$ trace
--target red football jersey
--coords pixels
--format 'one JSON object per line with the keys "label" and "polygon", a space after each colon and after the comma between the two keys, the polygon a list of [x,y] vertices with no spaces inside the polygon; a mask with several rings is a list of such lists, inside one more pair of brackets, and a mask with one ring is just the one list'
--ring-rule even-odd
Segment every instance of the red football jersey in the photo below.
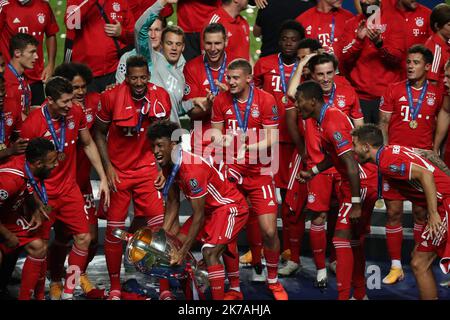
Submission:
{"label": "red football jersey", "polygon": [[[359,100],[353,88],[352,87],[340,84],[335,84],[336,86],[335,97],[332,106],[339,109],[346,115],[353,120],[364,119],[360,109]],[[309,169],[321,162],[324,158],[323,151],[321,145],[321,134],[315,119],[307,119],[305,122],[305,128],[306,132],[305,137],[305,144],[307,152],[307,168]],[[324,96],[324,101],[328,104],[330,96]],[[335,171],[333,167],[326,171],[329,173]]]}
{"label": "red football jersey", "polygon": [[5,100],[4,104],[9,106],[11,109],[15,109],[18,113],[24,112],[30,108],[31,104],[32,93],[29,84],[29,82],[26,76],[21,74],[18,79],[10,69],[8,65],[6,65],[4,74],[6,94]]}
{"label": "red football jersey", "polygon": [[[94,77],[102,76],[116,71],[119,60],[117,49],[113,38],[106,35],[104,28],[106,23],[100,12],[100,8],[95,3],[99,3],[111,24],[115,21],[120,22],[122,29],[121,35],[117,38],[120,48],[124,48],[127,44],[134,44],[134,28],[135,20],[131,11],[128,6],[128,1],[122,0],[106,0],[94,1],[68,0],[65,21],[66,26],[68,30],[68,35],[73,41],[73,47],[71,50],[71,61],[78,62],[82,62],[88,65],[92,70]],[[80,10],[74,12],[77,7]],[[66,51],[66,56],[70,53]]]}
{"label": "red football jersey", "polygon": [[[80,143],[78,143],[77,158],[77,182],[83,195],[84,193],[83,191],[89,190],[90,182],[90,177],[91,163],[84,151],[84,146]],[[100,101],[100,94],[93,92],[87,95],[84,104],[85,102],[84,108],[82,105],[82,109],[86,118],[87,127],[91,132],[91,136],[93,133],[92,127],[99,107]]]}
{"label": "red football jersey", "polygon": [[3,123],[5,130],[5,140],[2,142],[9,147],[11,142],[11,136],[13,132],[19,133],[20,135],[22,124],[22,119],[21,112],[11,104],[5,104],[3,107]]}
{"label": "red football jersey", "polygon": [[[205,214],[211,214],[214,210],[227,205],[240,205],[247,206],[243,196],[233,184],[226,179],[217,169],[206,162],[203,158],[186,151],[182,151],[182,162],[175,180],[180,189],[188,199],[192,199],[205,197]],[[166,170],[166,176],[171,173]]]}
{"label": "red football jersey", "polygon": [[[248,119],[247,135],[249,144],[253,144],[260,141],[263,138],[259,129],[263,129],[264,126],[270,126],[277,129],[279,121],[278,109],[274,97],[270,94],[258,88],[254,88],[254,96]],[[233,96],[228,92],[222,92],[214,99],[211,122],[214,123],[223,123],[224,127],[224,133],[232,134],[234,137],[234,143],[229,147],[233,147],[232,154],[237,158],[238,148],[242,144],[239,139],[242,133],[239,127],[233,105]],[[250,173],[259,174],[262,166],[260,156],[261,152],[258,152],[258,156],[250,158],[250,154],[248,151],[245,156],[245,163],[241,165],[241,161],[235,162],[230,166],[234,167],[241,173],[247,174]],[[243,122],[247,101],[238,101],[238,105]],[[224,159],[225,161],[230,159]]]}
{"label": "red football jersey", "polygon": [[31,0],[25,5],[21,5],[18,0],[2,1],[0,12],[0,30],[2,30],[0,37],[0,50],[5,58],[5,62],[11,59],[9,52],[9,40],[17,33],[26,33],[32,35],[40,42],[37,50],[38,58],[33,69],[24,71],[31,83],[41,80],[41,75],[44,68],[44,54],[43,50],[44,36],[49,37],[56,35],[60,31],[52,10],[48,2],[43,0]]}
{"label": "red football jersey", "polygon": [[[318,11],[317,7],[313,7],[300,15],[295,19],[304,26],[307,38],[314,38],[319,40],[324,48],[328,48],[326,50],[333,53],[335,46],[341,39],[346,21],[353,17],[353,13],[341,8],[326,13]],[[334,36],[333,33],[333,19],[334,21]]]}
{"label": "red football jersey", "polygon": [[365,17],[361,14],[347,21],[340,42],[336,44],[335,53],[340,63],[339,66],[341,73],[346,75],[360,98],[366,100],[372,100],[380,98],[384,93],[388,84],[401,81],[404,75],[406,51],[405,38],[406,38],[403,24],[395,20],[389,19],[389,15],[384,15],[382,12],[380,25],[378,26],[381,30],[381,37],[383,41],[383,46],[377,49],[370,39],[366,37],[362,40],[357,37],[356,31],[359,24]]}
{"label": "red football jersey", "polygon": [[[133,15],[135,20],[137,21],[144,12],[154,4],[157,0],[128,0],[128,4],[131,11]],[[173,9],[171,4],[167,4],[160,13],[161,18],[162,17],[168,17],[172,15],[173,13]]]}
{"label": "red football jersey", "polygon": [[450,45],[444,41],[444,39],[436,33],[434,34],[426,41],[425,46],[430,49],[433,54],[434,59],[431,68],[428,73],[428,79],[432,80],[437,81],[443,86],[444,75],[444,71],[445,64],[450,58]]}
{"label": "red football jersey", "polygon": [[[388,88],[381,102],[380,111],[392,114],[388,130],[389,144],[396,144],[411,147],[431,150],[432,146],[434,133],[436,126],[436,120],[442,101],[442,92],[439,87],[428,82],[428,87],[422,105],[420,112],[416,118],[418,125],[416,129],[411,129],[409,125],[411,120],[411,111],[409,106],[405,80],[397,83],[391,84]],[[415,107],[423,88],[416,89],[411,86],[411,91]]]}
{"label": "red football jersey", "polygon": [[417,165],[428,170],[433,173],[435,183],[437,192],[437,198],[439,202],[450,197],[450,178],[445,173],[425,159],[418,155],[411,148],[395,145],[387,145],[382,151],[379,160],[379,166],[381,174],[388,180],[391,187],[397,190],[409,200],[418,205],[423,207],[427,207],[426,198],[419,181],[411,179],[411,168],[413,164]]}
{"label": "red football jersey", "polygon": [[[77,148],[77,143],[79,135],[79,131],[87,129],[86,118],[81,108],[78,104],[74,104],[65,119],[65,145],[64,147],[65,159],[59,162],[57,167],[54,168],[49,178],[45,182],[49,198],[55,198],[59,197],[71,189],[76,182],[76,170],[77,162],[76,158]],[[43,109],[46,105],[45,101],[43,106],[32,111],[24,122],[22,129],[22,137],[31,139],[38,137],[42,137],[54,142],[51,133],[47,124]],[[60,139],[60,121],[52,119],[53,125],[55,129],[58,139]]]}
{"label": "red football jersey", "polygon": [[[137,170],[151,166],[155,166],[155,160],[150,143],[146,135],[148,127],[157,119],[168,119],[170,116],[171,105],[169,95],[164,89],[153,84],[148,84],[148,91],[145,99],[139,101],[135,101],[131,98],[131,94],[126,83],[123,83],[110,90],[104,91],[101,96],[101,108],[96,117],[101,121],[110,124],[108,135],[108,153],[114,168],[124,174],[133,176]],[[145,113],[143,119],[140,134],[136,134],[135,128],[138,123],[139,115],[143,108]]]}
{"label": "red football jersey", "polygon": [[[260,58],[256,63],[254,69],[254,82],[256,86],[272,94],[275,98],[278,107],[280,118],[280,124],[279,128],[280,132],[278,141],[290,143],[292,140],[288,131],[285,114],[287,109],[291,108],[295,105],[289,98],[287,102],[283,102],[285,95],[282,89],[280,70],[278,60],[279,54],[274,54]],[[290,65],[283,64],[286,84],[286,91],[288,86],[291,75],[295,65],[295,63]]]}
{"label": "red football jersey", "polygon": [[[183,100],[188,100],[197,97],[206,97],[208,90],[211,90],[206,71],[206,67],[204,63],[204,54],[189,61],[185,66],[183,71],[185,78],[185,88]],[[205,136],[203,135],[207,130],[211,128],[211,120],[210,116],[206,116],[202,121],[202,130],[201,132],[193,130],[194,138],[194,142],[200,142]],[[220,67],[216,69],[210,68],[213,79],[218,81]],[[226,84],[226,68],[221,82]],[[227,55],[226,65],[233,59]],[[211,142],[204,139],[203,144],[204,146],[209,144]]]}
{"label": "red football jersey", "polygon": [[[249,25],[246,19],[239,15],[234,19],[221,7],[218,7],[206,20],[206,24],[204,24],[202,30],[210,23],[221,23],[225,28],[227,33],[228,43],[226,49],[227,54],[231,57],[238,58],[242,58],[250,61],[250,30]],[[203,50],[203,40],[201,37],[201,47]]]}
{"label": "red football jersey", "polygon": [[351,121],[346,115],[337,108],[328,108],[325,113],[322,123],[318,126],[321,133],[321,145],[323,149],[331,158],[336,169],[341,175],[343,180],[348,180],[347,167],[340,161],[339,157],[345,153],[352,151],[352,142],[351,131],[353,128]]}
{"label": "red football jersey", "polygon": [[[28,182],[28,178],[25,171],[25,157],[22,155],[10,159],[10,160],[0,166],[0,221],[4,224],[16,223],[17,215],[22,216],[24,213],[23,207],[25,199],[28,195],[33,194],[32,186]],[[40,183],[37,179],[39,187],[40,187]]]}
{"label": "red football jersey", "polygon": [[201,33],[202,29],[211,13],[218,8],[219,4],[219,0],[179,0],[177,4],[177,18],[178,26],[182,28],[185,33]]}

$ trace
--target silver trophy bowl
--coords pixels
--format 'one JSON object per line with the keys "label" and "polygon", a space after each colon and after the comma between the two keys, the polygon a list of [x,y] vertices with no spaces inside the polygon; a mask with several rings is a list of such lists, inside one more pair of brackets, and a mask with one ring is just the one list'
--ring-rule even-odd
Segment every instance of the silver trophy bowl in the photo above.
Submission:
{"label": "silver trophy bowl", "polygon": [[162,228],[156,229],[152,229],[148,227],[144,227],[132,234],[128,233],[120,229],[116,229],[112,232],[114,236],[127,242],[125,256],[128,262],[134,265],[138,271],[147,275],[159,278],[171,278],[181,280],[188,279],[191,268],[193,280],[200,290],[204,292],[209,285],[207,271],[201,267],[190,251],[181,265],[170,266],[170,257],[172,250],[181,248],[181,242],[175,237],[165,232]]}

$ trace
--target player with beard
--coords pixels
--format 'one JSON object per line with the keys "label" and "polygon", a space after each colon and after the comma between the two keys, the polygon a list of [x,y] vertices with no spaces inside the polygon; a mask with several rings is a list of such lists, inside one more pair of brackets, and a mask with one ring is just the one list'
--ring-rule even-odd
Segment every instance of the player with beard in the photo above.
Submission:
{"label": "player with beard", "polygon": [[3,240],[0,244],[0,265],[2,261],[2,257],[19,248],[24,248],[28,255],[23,266],[20,291],[19,292],[19,300],[30,300],[33,295],[36,300],[44,300],[44,284],[45,280],[47,245],[42,237],[41,230],[42,220],[48,218],[46,209],[48,201],[44,180],[48,178],[52,170],[57,164],[57,153],[52,143],[44,138],[36,138],[31,140],[26,149],[25,156],[15,157],[6,163],[0,166],[0,235]]}
{"label": "player with beard", "polygon": [[102,198],[100,204],[100,209],[105,211],[107,225],[105,243],[105,254],[111,285],[109,299],[116,300],[121,299],[121,291],[120,272],[123,250],[121,242],[112,233],[115,228],[124,229],[130,203],[133,199],[134,209],[134,216],[146,219],[146,224],[151,227],[161,226],[163,222],[164,207],[161,195],[157,188],[161,187],[162,178],[159,173],[146,136],[147,129],[156,119],[165,119],[169,117],[171,108],[169,95],[165,90],[148,82],[150,76],[146,59],[141,56],[133,56],[128,59],[126,81],[103,93],[101,97],[101,108],[97,115],[94,128],[95,138],[110,185],[114,193],[111,194],[111,206],[105,210]]}

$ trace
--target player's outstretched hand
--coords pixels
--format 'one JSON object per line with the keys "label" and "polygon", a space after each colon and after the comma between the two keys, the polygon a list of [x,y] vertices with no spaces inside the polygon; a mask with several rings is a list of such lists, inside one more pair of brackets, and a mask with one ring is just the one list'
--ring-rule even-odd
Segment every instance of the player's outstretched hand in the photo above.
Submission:
{"label": "player's outstretched hand", "polygon": [[267,0],[255,0],[256,7],[259,9],[264,9],[268,4]]}
{"label": "player's outstretched hand", "polygon": [[109,186],[113,192],[117,192],[116,182],[121,184],[120,180],[111,164],[106,170],[106,173]]}
{"label": "player's outstretched hand", "polygon": [[170,265],[174,266],[175,265],[181,265],[183,261],[186,254],[181,250],[179,250],[173,249],[170,254],[171,259],[170,260]]}
{"label": "player's outstretched hand", "polygon": [[154,182],[154,185],[157,190],[162,190],[164,187],[166,180],[165,176],[163,175],[162,171],[160,171],[157,178]]}
{"label": "player's outstretched hand", "polygon": [[29,140],[29,139],[18,138],[12,145],[12,151],[14,155],[18,155],[24,153],[28,144]]}
{"label": "player's outstretched hand", "polygon": [[109,207],[110,201],[110,189],[108,184],[108,179],[103,179],[100,181],[99,192],[98,196],[101,198],[103,194],[104,198],[104,206]]}
{"label": "player's outstretched hand", "polygon": [[441,226],[442,222],[440,217],[438,213],[436,212],[434,213],[430,213],[428,217],[428,221],[427,226],[429,228],[429,232],[432,239],[439,237],[441,234]]}

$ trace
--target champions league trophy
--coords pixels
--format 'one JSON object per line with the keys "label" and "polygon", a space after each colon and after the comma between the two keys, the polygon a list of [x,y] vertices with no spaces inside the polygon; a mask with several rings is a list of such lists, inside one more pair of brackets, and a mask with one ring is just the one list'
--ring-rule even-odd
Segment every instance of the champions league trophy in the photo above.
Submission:
{"label": "champions league trophy", "polygon": [[192,282],[192,287],[194,294],[194,300],[196,291],[201,297],[209,285],[207,271],[200,268],[197,261],[190,251],[181,265],[170,266],[170,257],[172,250],[181,248],[181,243],[177,238],[166,233],[162,228],[153,230],[148,227],[143,227],[133,234],[128,233],[120,229],[115,229],[112,234],[118,238],[127,242],[125,256],[128,262],[134,265],[138,271],[153,277],[181,280],[186,280]]}

